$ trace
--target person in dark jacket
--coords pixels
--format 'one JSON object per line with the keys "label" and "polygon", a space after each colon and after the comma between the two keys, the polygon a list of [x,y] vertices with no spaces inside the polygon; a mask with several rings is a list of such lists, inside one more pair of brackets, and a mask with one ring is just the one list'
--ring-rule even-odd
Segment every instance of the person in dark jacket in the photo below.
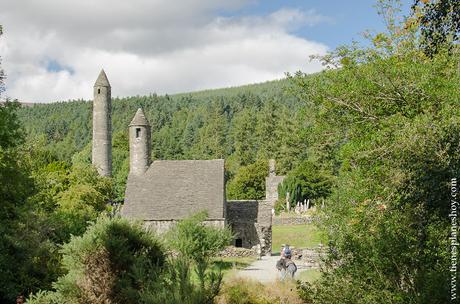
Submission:
{"label": "person in dark jacket", "polygon": [[294,279],[295,272],[297,271],[297,267],[295,263],[291,260],[292,255],[290,250],[287,252],[285,252],[285,263],[284,261],[285,269],[285,278],[286,276],[290,279]]}
{"label": "person in dark jacket", "polygon": [[277,262],[276,267],[277,268],[279,272],[280,280],[285,280],[286,276],[290,279],[293,279],[296,271],[297,271],[297,267],[295,263],[291,260],[292,254],[292,253],[290,249],[287,245],[282,249],[280,261],[279,259]]}

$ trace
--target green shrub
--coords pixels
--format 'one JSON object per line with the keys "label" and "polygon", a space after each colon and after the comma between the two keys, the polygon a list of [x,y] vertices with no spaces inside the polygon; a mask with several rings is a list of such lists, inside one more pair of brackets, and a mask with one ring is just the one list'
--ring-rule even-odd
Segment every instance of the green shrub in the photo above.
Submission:
{"label": "green shrub", "polygon": [[201,213],[181,221],[169,234],[170,238],[168,242],[172,249],[179,252],[177,258],[173,255],[166,259],[165,248],[154,235],[139,224],[134,224],[125,219],[117,217],[112,219],[101,217],[80,237],[73,237],[69,243],[62,247],[63,267],[67,273],[53,284],[55,291],[39,292],[31,297],[28,302],[33,304],[76,303],[123,303],[166,304],[181,303],[196,304],[211,303],[220,290],[222,279],[221,271],[213,271],[210,262],[211,256],[227,245],[232,236],[229,230],[204,226],[205,213]]}
{"label": "green shrub", "polygon": [[59,278],[54,285],[56,292],[39,293],[31,298],[27,303],[139,303],[146,284],[151,285],[161,279],[161,273],[165,263],[164,249],[160,243],[154,236],[139,225],[130,223],[124,219],[119,218],[109,219],[101,216],[81,237],[73,237],[69,243],[63,246],[62,252],[63,256],[63,266],[67,274]]}
{"label": "green shrub", "polygon": [[169,297],[163,301],[171,301],[167,303],[212,303],[219,291],[221,286],[223,274],[218,270],[213,270],[211,259],[214,255],[228,245],[232,237],[231,231],[227,228],[219,228],[207,226],[204,222],[207,217],[207,213],[203,212],[181,221],[167,234],[168,245],[179,253],[177,258],[170,261],[170,265],[168,273],[168,281],[174,282],[169,287]]}
{"label": "green shrub", "polygon": [[150,284],[142,294],[140,303],[151,304],[174,304],[178,303],[195,304],[212,304],[220,290],[222,281],[222,276],[220,272],[213,271],[207,268],[207,264],[202,274],[199,274],[197,270],[198,266],[189,260],[184,258],[179,257],[170,261],[164,275],[162,285]]}
{"label": "green shrub", "polygon": [[192,260],[196,262],[200,262],[204,260],[208,261],[211,257],[217,253],[230,243],[232,236],[231,230],[227,228],[222,229],[208,226],[204,223],[207,217],[207,212],[202,212],[180,221],[171,230],[167,235],[167,239],[170,247],[179,252],[181,256]]}

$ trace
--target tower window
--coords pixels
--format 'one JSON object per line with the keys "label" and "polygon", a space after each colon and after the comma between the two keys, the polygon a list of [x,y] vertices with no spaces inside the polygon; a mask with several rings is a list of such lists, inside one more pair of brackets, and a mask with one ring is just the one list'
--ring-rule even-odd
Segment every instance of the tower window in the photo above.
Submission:
{"label": "tower window", "polygon": [[235,239],[235,247],[242,247],[243,244],[242,239]]}
{"label": "tower window", "polygon": [[98,92],[98,94],[100,94],[100,90],[101,91],[99,87]]}
{"label": "tower window", "polygon": [[141,130],[141,128],[136,128],[136,138],[140,138]]}

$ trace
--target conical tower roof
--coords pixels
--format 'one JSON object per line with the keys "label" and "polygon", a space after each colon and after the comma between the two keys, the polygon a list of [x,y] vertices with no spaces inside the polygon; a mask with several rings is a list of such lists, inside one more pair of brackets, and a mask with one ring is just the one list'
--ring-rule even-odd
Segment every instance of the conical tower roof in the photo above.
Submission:
{"label": "conical tower roof", "polygon": [[94,85],[96,87],[101,86],[106,87],[110,87],[110,83],[109,82],[106,74],[104,70],[102,69]]}
{"label": "conical tower roof", "polygon": [[149,122],[148,121],[145,116],[144,112],[143,112],[142,108],[139,108],[136,113],[129,126],[150,126]]}

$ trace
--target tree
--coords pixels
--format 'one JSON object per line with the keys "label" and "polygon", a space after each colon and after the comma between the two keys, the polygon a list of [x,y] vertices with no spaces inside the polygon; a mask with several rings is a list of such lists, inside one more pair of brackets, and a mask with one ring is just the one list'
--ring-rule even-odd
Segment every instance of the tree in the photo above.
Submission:
{"label": "tree", "polygon": [[27,156],[21,145],[23,137],[16,114],[19,105],[8,101],[0,106],[0,115],[2,119],[0,123],[0,172],[0,264],[1,270],[0,275],[0,302],[13,302],[18,295],[27,293],[40,288],[50,288],[52,281],[61,270],[57,267],[50,267],[56,260],[57,246],[48,238],[49,224],[38,214],[34,213],[34,205],[28,200],[36,191],[36,186],[32,177],[31,167],[27,161]]}
{"label": "tree", "polygon": [[234,155],[240,166],[244,166],[248,165],[254,162],[256,154],[256,144],[257,146],[256,137],[254,136],[256,125],[256,114],[246,109],[240,112],[238,116],[234,118],[233,122],[234,126],[231,134],[234,150]]}
{"label": "tree", "polygon": [[278,114],[279,108],[274,100],[268,100],[260,111],[258,111],[257,116],[256,132],[258,145],[257,149],[258,157],[268,159],[275,158],[275,154],[277,150],[277,144],[279,141],[276,131],[279,118]]}
{"label": "tree", "polygon": [[194,153],[200,158],[224,158],[228,153],[229,148],[226,141],[226,137],[228,133],[228,122],[226,108],[225,104],[221,101],[216,101],[211,104],[206,117],[207,124],[200,129],[200,139],[196,144],[194,148],[196,152]]}
{"label": "tree", "polygon": [[227,197],[230,199],[236,199],[240,200],[247,199],[263,199],[265,196],[265,179],[268,175],[268,164],[266,160],[259,160],[254,163],[247,166],[242,166],[233,179],[227,185]]}
{"label": "tree", "polygon": [[[1,96],[1,95],[4,91],[5,90],[4,85],[4,72],[2,68],[1,67],[0,65],[0,98]],[[3,28],[1,24],[0,26],[0,37],[1,37],[3,33]],[[1,56],[0,58],[0,64],[1,62]]]}
{"label": "tree", "polygon": [[[34,193],[35,189],[31,174],[31,169],[25,161],[21,149],[24,138],[17,115],[17,111],[20,107],[19,103],[7,101],[0,104],[0,270],[0,302],[13,302],[18,295],[32,290],[39,286],[45,288],[50,287],[49,283],[59,269],[49,269],[48,264],[53,258],[52,252],[57,248],[46,238],[41,225],[41,219],[29,210],[31,206],[27,204],[28,197]],[[4,75],[0,67],[0,96],[4,91],[3,79]],[[0,36],[3,30],[0,25]]]}
{"label": "tree", "polygon": [[[322,110],[316,113],[315,122],[320,125],[318,141],[333,141],[334,150],[328,150],[326,145],[314,145],[325,153],[335,153],[329,157],[338,161],[337,177],[321,218],[321,225],[328,235],[330,249],[321,280],[304,288],[303,298],[310,303],[446,303],[450,301],[449,249],[448,237],[450,227],[448,190],[450,179],[460,172],[460,131],[458,102],[459,64],[460,60],[458,53],[441,51],[428,58],[419,44],[413,42],[414,29],[397,26],[398,31],[376,36],[377,43],[372,47],[343,47],[325,58],[325,64],[336,63],[340,69],[328,69],[313,78],[299,76],[294,79],[301,91]],[[386,43],[380,43],[383,36]]]}
{"label": "tree", "polygon": [[423,49],[427,54],[432,55],[447,47],[451,50],[459,40],[460,30],[460,2],[456,0],[436,0],[432,1],[422,0],[416,0],[412,8],[421,25],[420,29],[424,39],[423,44]]}
{"label": "tree", "polygon": [[295,206],[296,203],[309,199],[313,200],[329,196],[332,191],[332,184],[331,177],[323,171],[320,167],[309,161],[305,161],[293,170],[289,172],[285,179],[279,186],[279,192],[280,198],[285,198],[289,191],[290,202],[291,206]]}
{"label": "tree", "polygon": [[277,151],[275,157],[277,161],[278,168],[277,169],[281,174],[289,172],[291,170],[303,160],[307,158],[308,148],[308,141],[306,135],[309,133],[305,132],[310,121],[302,119],[302,111],[298,111],[297,113],[292,113],[287,107],[282,107],[279,112],[276,128],[274,134],[274,139],[276,139]]}

